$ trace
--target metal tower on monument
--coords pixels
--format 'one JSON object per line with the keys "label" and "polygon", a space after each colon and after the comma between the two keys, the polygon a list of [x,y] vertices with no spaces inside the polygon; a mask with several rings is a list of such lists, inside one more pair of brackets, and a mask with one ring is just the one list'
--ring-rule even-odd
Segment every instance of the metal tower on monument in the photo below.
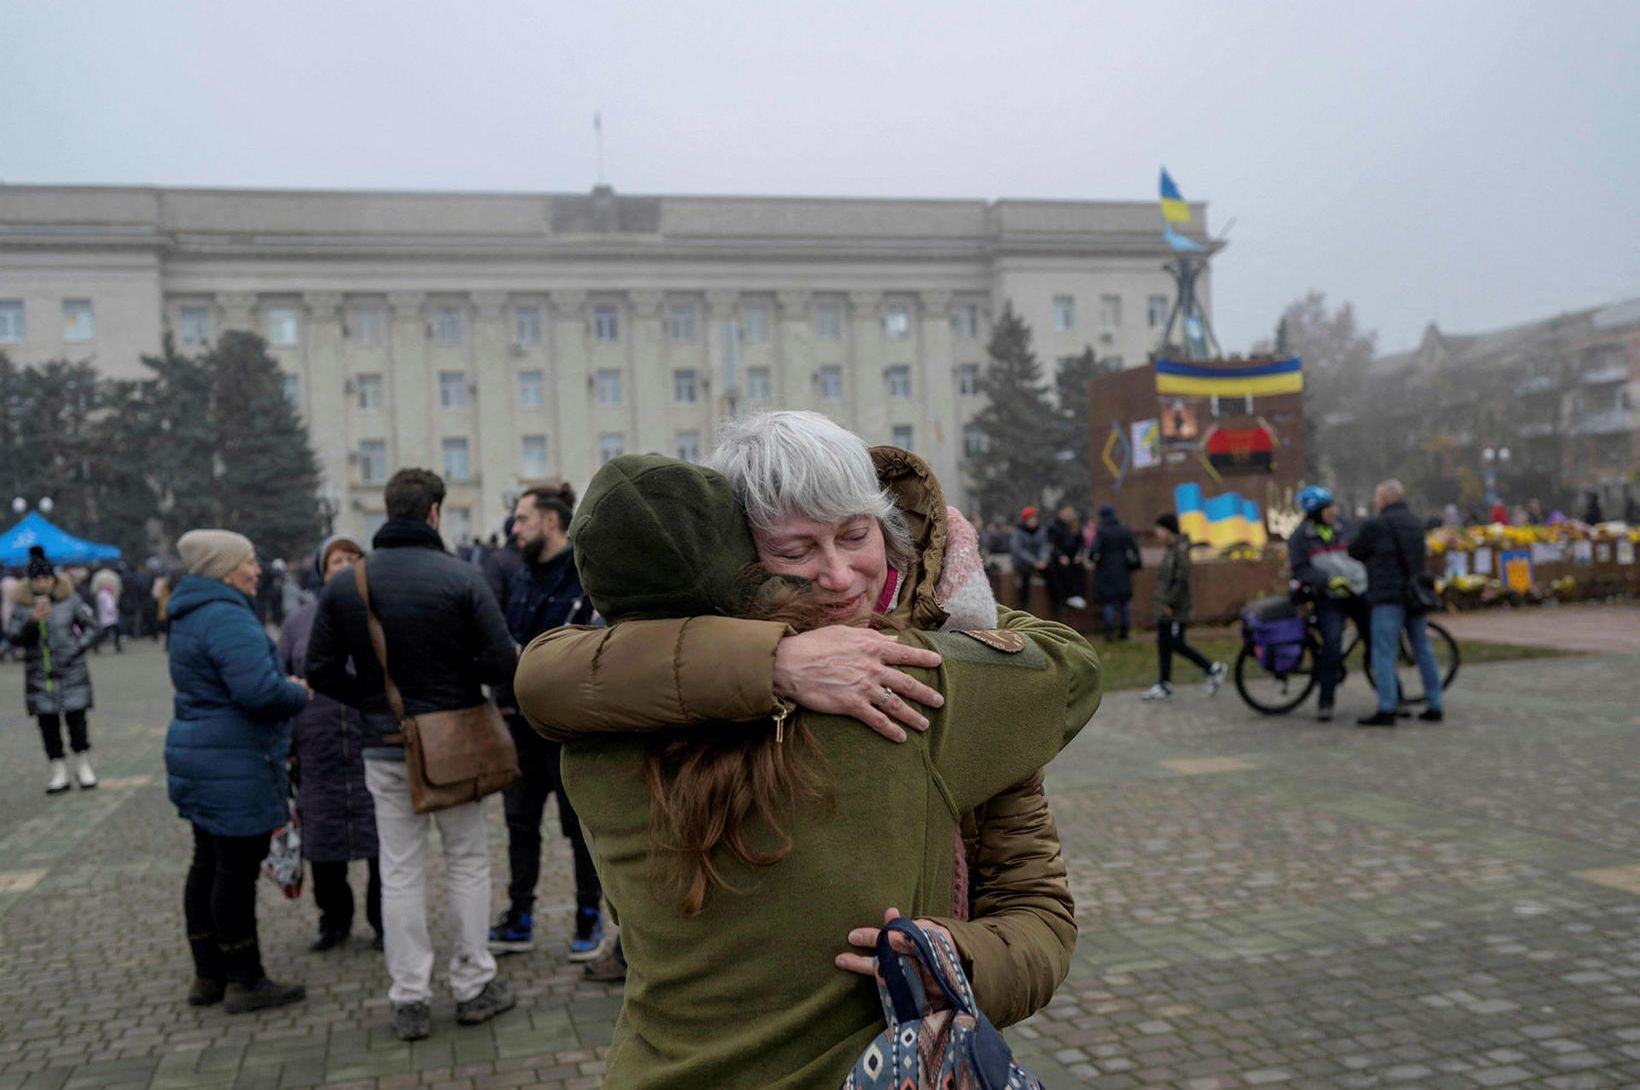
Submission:
{"label": "metal tower on monument", "polygon": [[1164,351],[1172,350],[1186,360],[1218,359],[1222,352],[1197,292],[1197,280],[1206,270],[1210,256],[1224,245],[1223,240],[1210,241],[1207,246],[1174,230],[1173,224],[1190,222],[1191,216],[1189,207],[1164,167],[1160,173],[1160,204],[1164,219],[1163,234],[1175,254],[1163,268],[1171,274],[1176,284],[1175,300],[1162,334],[1161,345]]}

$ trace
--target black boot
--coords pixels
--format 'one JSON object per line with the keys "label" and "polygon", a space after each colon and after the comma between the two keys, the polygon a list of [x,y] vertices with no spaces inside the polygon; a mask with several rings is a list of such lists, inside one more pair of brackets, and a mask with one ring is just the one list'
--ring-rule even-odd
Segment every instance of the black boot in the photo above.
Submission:
{"label": "black boot", "polygon": [[229,1015],[283,1006],[303,1000],[305,996],[305,987],[300,984],[278,983],[267,978],[263,970],[257,941],[254,937],[237,943],[222,945],[222,952],[227,971],[228,982],[225,989],[224,1008]]}
{"label": "black boot", "polygon": [[188,994],[188,1003],[192,1006],[209,1006],[221,1001],[224,995],[225,981],[221,952],[213,935],[207,933],[198,935],[189,935],[188,939],[194,962],[196,973]]}

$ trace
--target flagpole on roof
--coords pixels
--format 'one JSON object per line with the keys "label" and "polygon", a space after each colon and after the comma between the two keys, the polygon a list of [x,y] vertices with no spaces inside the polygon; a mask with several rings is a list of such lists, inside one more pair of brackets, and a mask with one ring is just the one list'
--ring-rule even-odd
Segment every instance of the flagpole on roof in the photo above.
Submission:
{"label": "flagpole on roof", "polygon": [[595,133],[596,153],[597,185],[601,187],[607,184],[605,166],[603,130],[601,119],[601,109],[594,113],[593,125]]}

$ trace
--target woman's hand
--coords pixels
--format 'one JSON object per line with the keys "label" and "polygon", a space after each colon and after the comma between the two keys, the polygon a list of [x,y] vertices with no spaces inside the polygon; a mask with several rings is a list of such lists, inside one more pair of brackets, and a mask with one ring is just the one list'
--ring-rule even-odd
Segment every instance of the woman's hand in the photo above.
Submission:
{"label": "woman's hand", "polygon": [[[852,953],[845,953],[837,956],[834,962],[839,969],[865,976],[876,977],[876,957]],[[931,1009],[938,1010],[948,1005],[940,988],[929,976],[919,959],[917,966]],[[848,936],[849,944],[875,951],[881,929],[872,927],[853,929]],[[956,950],[956,943],[949,930],[929,919],[919,918],[914,921],[923,931],[942,935]],[[897,932],[890,934],[890,946],[896,953],[911,954],[915,947],[907,936]],[[884,924],[902,916],[897,908],[890,907],[884,914]]]}
{"label": "woman's hand", "polygon": [[776,694],[814,712],[852,716],[892,742],[903,742],[907,737],[904,727],[924,731],[929,724],[911,702],[937,709],[943,705],[941,693],[893,667],[900,666],[935,668],[942,662],[938,652],[901,643],[888,634],[854,626],[830,626],[779,640],[775,653],[774,686]]}

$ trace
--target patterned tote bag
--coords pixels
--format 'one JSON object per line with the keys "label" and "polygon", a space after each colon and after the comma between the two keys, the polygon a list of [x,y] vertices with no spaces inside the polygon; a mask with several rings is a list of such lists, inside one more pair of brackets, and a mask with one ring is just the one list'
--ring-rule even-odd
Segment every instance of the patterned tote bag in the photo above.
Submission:
{"label": "patterned tote bag", "polygon": [[[888,1028],[866,1048],[843,1085],[843,1090],[1044,1090],[1040,1081],[1013,1061],[1011,1050],[1001,1034],[978,1008],[955,950],[942,935],[927,933],[907,919],[895,919],[882,929],[877,945],[878,987]],[[932,1010],[918,965],[938,987],[948,1005],[939,1011]],[[899,955],[889,946],[889,935],[898,930],[916,945],[913,954]]]}

